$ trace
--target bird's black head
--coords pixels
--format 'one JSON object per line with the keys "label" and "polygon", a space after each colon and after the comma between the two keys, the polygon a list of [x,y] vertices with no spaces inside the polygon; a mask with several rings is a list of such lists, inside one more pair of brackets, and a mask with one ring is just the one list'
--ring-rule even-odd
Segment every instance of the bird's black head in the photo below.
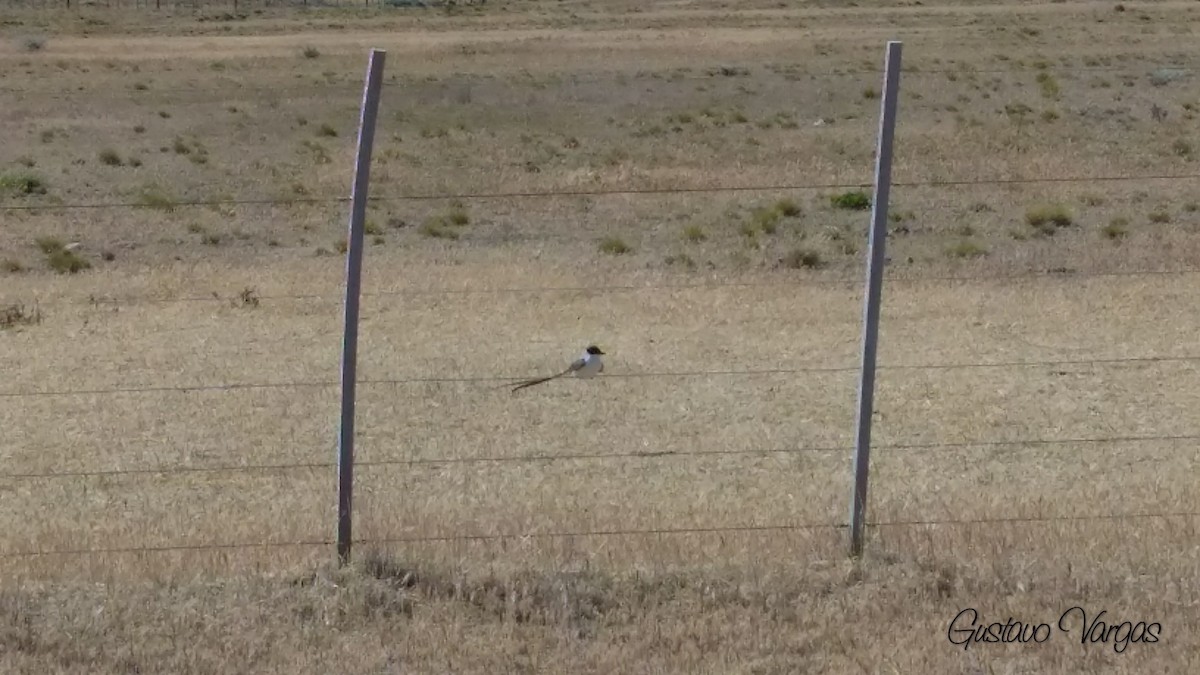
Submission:
{"label": "bird's black head", "polygon": [[586,353],[593,355],[603,355],[605,354],[598,346],[593,345],[586,347]]}

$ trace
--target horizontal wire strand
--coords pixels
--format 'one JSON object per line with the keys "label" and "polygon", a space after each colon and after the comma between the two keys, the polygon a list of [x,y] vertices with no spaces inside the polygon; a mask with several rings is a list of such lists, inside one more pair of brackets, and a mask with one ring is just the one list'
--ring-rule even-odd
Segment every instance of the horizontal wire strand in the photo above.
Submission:
{"label": "horizontal wire strand", "polygon": [[[519,199],[577,197],[745,192],[805,191],[812,190],[870,188],[873,182],[854,182],[803,183],[787,184],[735,186],[686,186],[659,188],[618,188],[536,191],[474,192],[382,196],[368,197],[368,202],[392,202],[415,201]],[[1056,177],[1036,177],[913,181],[892,181],[892,188],[917,187],[955,187],[997,185],[1158,181],[1163,180],[1200,180],[1200,173],[1187,174],[1165,174]],[[349,203],[350,197],[264,198],[198,200],[180,200],[171,203],[171,208],[190,207],[253,205],[332,204]],[[0,205],[0,211],[43,211],[97,209],[155,209],[161,207],[135,202],[97,202],[66,204],[12,204]]]}
{"label": "horizontal wire strand", "polygon": [[[353,544],[406,544],[495,541],[517,539],[544,539],[711,534],[786,532],[848,529],[845,523],[809,523],[753,526],[723,526],[678,528],[618,529],[579,531],[534,532],[464,535],[362,538],[354,540]],[[1040,516],[975,519],[939,519],[868,522],[867,528],[889,528],[943,526],[961,527],[1024,524],[1051,524],[1056,523],[1186,518],[1200,517],[1200,512],[1179,511],[1069,516]],[[331,546],[334,542],[327,540],[306,540],[245,543],[177,545],[37,550],[0,552],[0,558],[7,559],[46,556],[86,556],[251,549]]]}
{"label": "horizontal wire strand", "polygon": [[[391,466],[458,465],[481,463],[517,463],[666,458],[676,460],[710,457],[782,454],[799,455],[854,451],[851,445],[757,448],[726,450],[548,454],[436,458],[355,460],[355,469]],[[280,472],[296,470],[331,469],[338,466],[335,461],[294,463],[197,466],[166,466],[126,469],[73,470],[0,474],[0,480],[18,480],[159,475],[235,472]],[[954,448],[982,448],[1063,445],[1086,445],[1159,442],[1200,441],[1200,434],[1179,434],[1175,435],[1139,435],[1057,439],[1039,438],[992,441],[976,441],[872,444],[872,450],[878,452],[892,450],[936,450]]]}
{"label": "horizontal wire strand", "polygon": [[[337,387],[341,384],[335,380],[317,381],[263,382],[125,387],[31,391],[0,391],[0,398],[18,398],[157,393],[177,392],[182,393],[260,389],[313,388]],[[1028,361],[909,364],[880,364],[876,370],[933,370],[1108,365],[1144,363],[1187,363],[1200,361],[1200,356],[1150,356]],[[684,378],[703,377],[746,376],[857,372],[861,366],[845,366],[694,371],[623,373],[605,373],[605,379]],[[464,384],[506,382],[515,383],[530,376],[502,376],[375,378],[357,380],[356,385],[365,386],[423,384]]]}

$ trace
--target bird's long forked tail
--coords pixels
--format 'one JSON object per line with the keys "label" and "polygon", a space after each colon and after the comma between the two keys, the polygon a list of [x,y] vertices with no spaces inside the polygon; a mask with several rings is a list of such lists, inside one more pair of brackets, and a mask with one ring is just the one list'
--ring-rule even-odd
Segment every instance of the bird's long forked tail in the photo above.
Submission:
{"label": "bird's long forked tail", "polygon": [[547,382],[562,376],[570,372],[570,368],[554,375],[530,380],[521,383],[515,386],[511,391],[515,393],[517,391],[524,388]]}

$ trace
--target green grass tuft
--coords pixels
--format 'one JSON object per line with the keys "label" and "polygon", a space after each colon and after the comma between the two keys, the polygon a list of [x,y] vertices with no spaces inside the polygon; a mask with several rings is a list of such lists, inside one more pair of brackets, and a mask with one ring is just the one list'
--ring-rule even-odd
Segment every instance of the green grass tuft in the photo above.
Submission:
{"label": "green grass tuft", "polygon": [[632,247],[617,236],[603,238],[599,243],[598,248],[603,253],[613,255],[621,255],[629,253],[633,251]]}
{"label": "green grass tuft", "polygon": [[851,210],[868,210],[871,206],[870,195],[860,190],[838,194],[831,197],[831,204],[836,208]]}

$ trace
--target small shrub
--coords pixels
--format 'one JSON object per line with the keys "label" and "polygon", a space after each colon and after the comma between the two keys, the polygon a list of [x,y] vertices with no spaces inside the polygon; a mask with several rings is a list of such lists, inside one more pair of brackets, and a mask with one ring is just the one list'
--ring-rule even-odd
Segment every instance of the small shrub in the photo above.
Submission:
{"label": "small shrub", "polygon": [[665,264],[669,266],[680,265],[685,267],[690,270],[695,269],[697,265],[693,259],[686,254],[682,254],[669,255],[664,260]]}
{"label": "small shrub", "polygon": [[1114,217],[1109,223],[1102,228],[1101,233],[1107,238],[1113,240],[1119,240],[1128,236],[1128,220],[1121,217]]}
{"label": "small shrub", "polygon": [[51,269],[60,274],[66,273],[73,274],[90,268],[91,264],[86,259],[72,251],[61,249],[47,255],[47,261]]}
{"label": "small shrub", "polygon": [[23,195],[43,195],[47,193],[47,187],[43,178],[38,174],[26,171],[4,173],[0,178],[0,190]]}
{"label": "small shrub", "polygon": [[320,57],[320,51],[316,48],[312,46],[308,46],[302,49],[302,53],[303,57],[309,59],[314,59]]}
{"label": "small shrub", "polygon": [[751,223],[752,227],[766,234],[774,234],[777,230],[781,216],[779,212],[773,208],[760,208],[753,210],[751,217]]}
{"label": "small shrub", "polygon": [[137,168],[142,166],[143,162],[140,158],[136,157],[129,157],[127,164],[131,167]]}
{"label": "small shrub", "polygon": [[124,164],[119,154],[114,149],[105,149],[100,152],[98,156],[101,163],[108,166],[120,166]]}
{"label": "small shrub", "polygon": [[36,165],[36,161],[32,157],[26,156],[21,156],[16,159],[17,163],[28,168],[32,168]]}
{"label": "small shrub", "polygon": [[65,245],[61,240],[56,237],[48,236],[45,236],[36,238],[35,244],[43,254],[49,255],[58,251],[64,250]]}
{"label": "small shrub", "polygon": [[613,255],[621,255],[632,252],[632,247],[618,237],[606,237],[599,242],[598,249],[603,253]]}
{"label": "small shrub", "polygon": [[964,239],[951,246],[947,249],[947,253],[952,257],[959,258],[973,258],[983,256],[987,254],[987,249],[979,243],[969,239]]}
{"label": "small shrub", "polygon": [[34,52],[42,50],[45,45],[45,39],[41,37],[26,37],[21,40],[21,49],[26,52]]}
{"label": "small shrub", "polygon": [[434,238],[457,240],[460,236],[458,231],[448,224],[444,218],[435,216],[424,221],[418,230],[422,235]]}
{"label": "small shrub", "polygon": [[1065,227],[1072,225],[1073,219],[1069,210],[1064,206],[1056,204],[1034,206],[1025,213],[1026,222],[1033,227],[1041,229],[1048,226]]}
{"label": "small shrub", "polygon": [[871,208],[871,203],[870,196],[861,190],[855,190],[832,196],[831,201],[832,206],[836,208],[852,210],[865,210]]}
{"label": "small shrub", "polygon": [[697,225],[690,225],[683,229],[683,238],[690,243],[699,243],[704,241],[707,239],[707,235],[701,227]]}
{"label": "small shrub", "polygon": [[449,224],[457,226],[464,226],[470,223],[470,219],[469,215],[461,205],[454,205],[446,212],[445,217]]}
{"label": "small shrub", "polygon": [[338,136],[338,132],[331,125],[324,123],[320,125],[317,131],[317,135],[324,137],[334,137]]}
{"label": "small shrub", "polygon": [[1060,90],[1059,84],[1053,76],[1045,72],[1041,72],[1036,76],[1036,80],[1040,86],[1043,97],[1050,99],[1054,99],[1058,97]]}
{"label": "small shrub", "polygon": [[176,200],[169,194],[160,188],[152,186],[144,188],[138,196],[137,200],[137,204],[143,207],[156,209],[168,212],[172,212],[176,207]]}
{"label": "small shrub", "polygon": [[240,292],[237,298],[234,302],[234,306],[247,307],[258,307],[260,304],[260,299],[255,289],[250,287],[246,287]]}
{"label": "small shrub", "polygon": [[6,259],[0,263],[0,268],[5,272],[14,274],[23,272],[27,268],[20,262],[13,259]]}
{"label": "small shrub", "polygon": [[31,310],[22,304],[14,304],[0,307],[0,330],[13,328],[17,326],[39,324],[42,319],[42,314],[39,308],[36,306]]}
{"label": "small shrub", "polygon": [[335,249],[341,254],[346,254],[348,250],[348,244],[347,240],[343,238],[335,243]]}
{"label": "small shrub", "polygon": [[1193,146],[1189,141],[1182,139],[1178,139],[1172,143],[1172,152],[1176,155],[1182,157],[1190,157],[1193,152]]}
{"label": "small shrub", "polygon": [[1158,209],[1151,212],[1148,217],[1151,223],[1162,224],[1168,223],[1172,220],[1170,215],[1166,210]]}
{"label": "small shrub", "polygon": [[821,268],[824,264],[823,260],[819,252],[813,249],[803,248],[797,248],[790,251],[782,258],[781,263],[785,266],[792,269],[813,268]]}
{"label": "small shrub", "polygon": [[205,233],[201,239],[201,243],[208,246],[219,246],[221,239],[221,235],[214,233]]}
{"label": "small shrub", "polygon": [[376,222],[368,219],[364,225],[364,234],[372,236],[378,236],[383,234],[383,228]]}
{"label": "small shrub", "polygon": [[143,125],[135,125],[133,128],[134,133],[141,134],[146,131],[146,127]]}
{"label": "small shrub", "polygon": [[779,214],[785,217],[795,217],[800,215],[801,211],[800,207],[794,200],[785,198],[777,201],[774,207]]}
{"label": "small shrub", "polygon": [[862,95],[863,99],[872,100],[878,98],[879,94],[877,90],[873,88],[867,88],[863,90]]}

